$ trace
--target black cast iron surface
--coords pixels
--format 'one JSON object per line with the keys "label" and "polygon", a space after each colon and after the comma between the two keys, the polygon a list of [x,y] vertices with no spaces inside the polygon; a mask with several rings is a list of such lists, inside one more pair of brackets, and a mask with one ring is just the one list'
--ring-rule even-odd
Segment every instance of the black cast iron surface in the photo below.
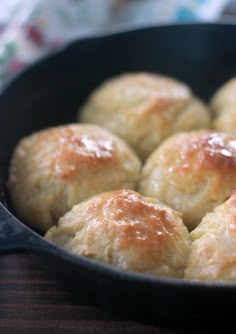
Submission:
{"label": "black cast iron surface", "polygon": [[207,102],[216,89],[224,82],[236,74],[236,26],[228,24],[186,24],[182,25],[153,27],[102,36],[74,42],[61,51],[38,62],[9,83],[0,96],[0,199],[3,204],[0,208],[0,252],[27,252],[36,254],[39,261],[65,281],[74,294],[82,290],[89,301],[111,312],[121,313],[144,322],[175,327],[227,326],[234,321],[236,310],[236,284],[201,283],[165,278],[158,278],[127,272],[86,259],[72,255],[46,241],[38,234],[27,227],[5,209],[9,205],[5,188],[10,157],[17,142],[20,138],[42,128],[75,121],[78,108],[92,90],[105,79],[124,72],[141,71],[158,72],[182,80],[191,86],[194,92]]}

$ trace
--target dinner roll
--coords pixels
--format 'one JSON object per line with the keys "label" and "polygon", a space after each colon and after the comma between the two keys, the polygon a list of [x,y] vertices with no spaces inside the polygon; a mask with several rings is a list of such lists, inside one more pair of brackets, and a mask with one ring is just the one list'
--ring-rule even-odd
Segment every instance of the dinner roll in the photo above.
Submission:
{"label": "dinner roll", "polygon": [[216,207],[212,213],[208,213],[197,228],[190,233],[193,240],[188,265],[185,273],[185,277],[190,279],[209,280],[227,280],[236,281],[236,190],[234,190],[230,198],[224,203]]}
{"label": "dinner roll", "polygon": [[219,131],[225,132],[236,136],[236,77],[234,77],[219,88],[215,93],[210,102],[211,109],[213,110],[215,117],[213,121],[213,128]]}
{"label": "dinner roll", "polygon": [[168,207],[162,204],[158,200],[151,198],[144,198],[135,191],[122,189],[97,195],[73,207],[64,217],[60,218],[58,225],[53,227],[46,233],[45,238],[58,244],[64,247],[75,254],[92,258],[105,263],[112,264],[124,269],[164,276],[182,277],[185,269],[189,253],[190,243],[189,233],[183,223],[179,213]]}
{"label": "dinner roll", "polygon": [[123,188],[135,188],[138,180],[141,164],[137,156],[127,145],[124,141],[98,126],[82,124],[71,124],[42,130],[21,140],[14,151],[10,166],[8,186],[12,203],[15,210],[19,217],[40,231],[44,232],[58,221],[59,217],[65,214],[74,205],[95,194],[106,191]]}
{"label": "dinner roll", "polygon": [[165,140],[153,153],[149,158],[144,166],[141,177],[139,188],[140,193],[145,196],[156,197],[173,208],[183,213],[183,219],[188,228],[191,230],[197,226],[206,212],[210,211],[217,205],[225,201],[236,184],[236,138],[229,135],[205,130],[197,131],[176,134]]}
{"label": "dinner roll", "polygon": [[83,122],[93,123],[101,125],[115,133],[127,141],[143,161],[150,153],[167,137],[174,133],[182,131],[188,131],[193,129],[206,128],[210,128],[210,117],[207,109],[203,102],[194,96],[189,87],[181,82],[171,78],[155,74],[145,73],[132,73],[119,76],[106,81],[97,88],[88,98],[85,104],[81,109],[79,115],[79,119]]}

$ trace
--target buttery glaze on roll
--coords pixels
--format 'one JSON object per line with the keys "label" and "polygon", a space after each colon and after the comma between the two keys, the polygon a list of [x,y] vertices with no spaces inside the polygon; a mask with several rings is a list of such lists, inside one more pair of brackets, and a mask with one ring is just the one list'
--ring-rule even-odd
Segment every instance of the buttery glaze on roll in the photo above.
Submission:
{"label": "buttery glaze on roll", "polygon": [[212,98],[210,102],[210,106],[213,112],[215,117],[213,121],[213,128],[219,131],[225,132],[236,136],[236,77],[234,77],[228,81],[219,88],[215,93]]}
{"label": "buttery glaze on roll", "polygon": [[174,133],[182,131],[188,131],[193,129],[210,128],[210,118],[208,110],[204,103],[194,96],[189,87],[183,83],[172,78],[155,74],[139,72],[141,73],[124,74],[106,81],[102,84],[89,96],[87,101],[80,111],[79,118],[82,122],[94,123],[102,126],[117,134],[122,138],[126,140],[139,156],[143,160],[166,138]]}
{"label": "buttery glaze on roll", "polygon": [[222,204],[216,207],[212,213],[208,213],[197,228],[190,233],[193,240],[188,265],[185,274],[185,278],[201,280],[218,280],[236,281],[236,190],[234,190],[230,198]]}
{"label": "buttery glaze on roll", "polygon": [[191,230],[199,224],[203,216],[217,205],[223,202],[230,195],[232,190],[236,185],[236,138],[223,133],[208,131],[194,131],[174,135],[164,141],[157,150],[154,151],[145,164],[142,172],[139,190],[142,195],[147,196],[155,197],[179,211],[183,213],[183,220],[187,227]]}
{"label": "buttery glaze on roll", "polygon": [[156,275],[178,277],[182,277],[185,269],[189,253],[190,243],[189,233],[182,221],[180,213],[162,204],[158,200],[151,198],[144,198],[136,192],[131,190],[119,190],[97,195],[73,207],[72,210],[59,219],[58,226],[54,226],[46,233],[45,238],[57,244],[78,255],[82,255],[88,257],[129,270],[148,273]]}
{"label": "buttery glaze on roll", "polygon": [[141,164],[137,156],[127,145],[124,141],[98,126],[82,124],[71,124],[42,130],[21,140],[14,151],[10,166],[8,185],[12,204],[19,217],[40,231],[44,232],[58,221],[59,217],[65,214],[74,205],[91,196],[101,192],[117,189],[126,188],[135,189],[138,180]]}

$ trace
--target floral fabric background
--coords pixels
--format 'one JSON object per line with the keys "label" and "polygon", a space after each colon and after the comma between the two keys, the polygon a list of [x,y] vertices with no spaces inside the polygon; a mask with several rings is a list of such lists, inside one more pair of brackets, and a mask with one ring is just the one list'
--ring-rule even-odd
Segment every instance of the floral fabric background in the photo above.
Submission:
{"label": "floral fabric background", "polygon": [[228,1],[224,0],[107,0],[1,0],[0,25],[0,89],[6,80],[11,77],[26,65],[63,45],[72,39],[102,31],[108,31],[112,28],[123,26],[136,26],[154,23],[158,23],[162,24],[167,22],[184,21],[208,21],[217,20],[222,13]]}

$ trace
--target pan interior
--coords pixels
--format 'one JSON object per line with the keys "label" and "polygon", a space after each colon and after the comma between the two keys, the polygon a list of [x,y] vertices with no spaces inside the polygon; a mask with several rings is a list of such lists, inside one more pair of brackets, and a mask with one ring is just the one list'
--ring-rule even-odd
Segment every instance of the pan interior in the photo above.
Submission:
{"label": "pan interior", "polygon": [[[74,42],[64,49],[38,62],[21,73],[9,83],[0,95],[0,201],[11,209],[7,198],[6,185],[9,163],[13,150],[19,139],[42,128],[76,121],[77,111],[91,91],[105,79],[125,72],[146,71],[172,76],[189,84],[193,91],[207,102],[217,88],[227,80],[236,74],[236,45],[234,41],[236,34],[236,25],[226,24],[185,24],[168,26],[150,27],[77,41]],[[235,286],[223,284],[220,290],[220,284],[210,285],[168,279],[156,280],[137,274],[123,273],[117,269],[113,270],[73,256],[57,252],[58,256],[48,260],[50,268],[54,266],[64,279],[74,278],[75,292],[79,278],[81,290],[90,291],[98,302],[111,310],[111,305],[125,312],[132,309],[138,319],[149,319],[173,327],[176,323],[184,327],[207,322],[216,323],[218,319],[224,324],[234,320],[236,291]],[[221,308],[224,304],[224,313]]]}
{"label": "pan interior", "polygon": [[0,199],[5,205],[9,205],[7,198],[6,185],[10,158],[14,148],[19,139],[40,129],[52,126],[76,121],[77,111],[91,91],[104,80],[111,77],[125,72],[146,71],[172,76],[189,84],[193,91],[207,102],[217,88],[224,82],[236,74],[236,45],[233,41],[236,33],[236,25],[226,24],[184,24],[155,27],[149,27],[76,41],[60,51],[41,60],[21,73],[8,84],[0,96]]}

